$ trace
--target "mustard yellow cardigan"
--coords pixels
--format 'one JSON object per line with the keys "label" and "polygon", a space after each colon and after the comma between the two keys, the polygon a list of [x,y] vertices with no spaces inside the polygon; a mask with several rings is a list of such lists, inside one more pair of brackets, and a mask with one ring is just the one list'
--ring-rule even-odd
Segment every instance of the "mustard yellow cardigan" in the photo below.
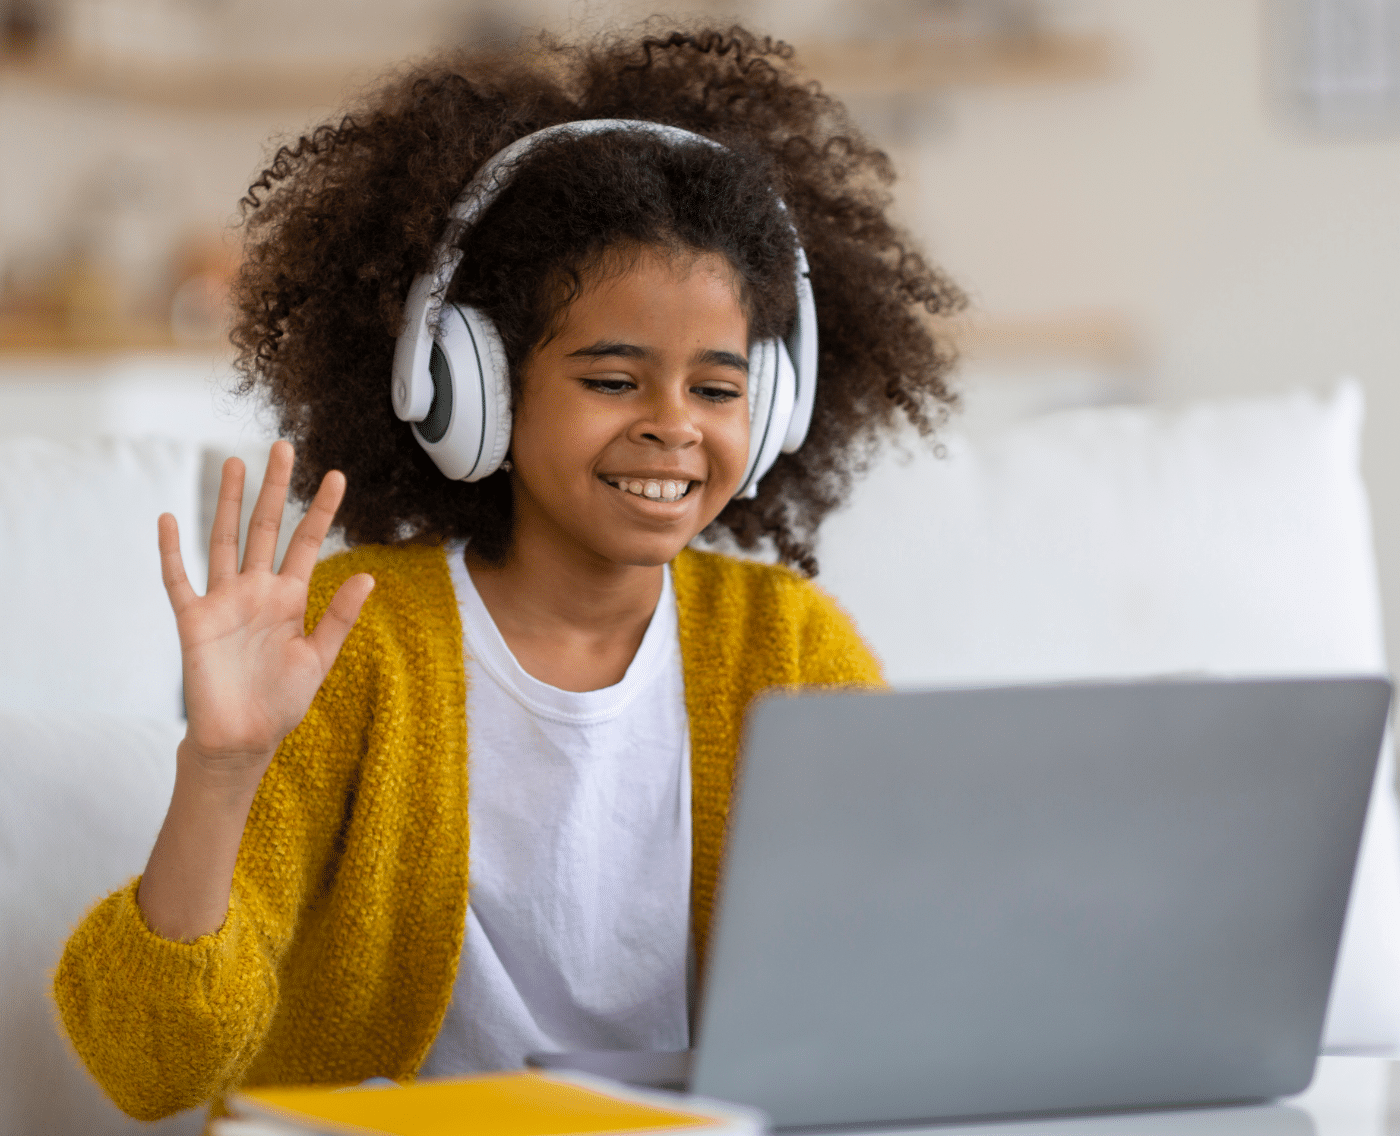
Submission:
{"label": "mustard yellow cardigan", "polygon": [[[87,1067],[118,1106],[135,1118],[153,1120],[218,1097],[238,1085],[356,1082],[371,1076],[411,1077],[423,1061],[448,1006],[463,938],[468,892],[467,740],[463,643],[455,594],[441,547],[362,547],[323,562],[313,576],[306,626],[313,627],[341,582],[358,571],[371,572],[377,585],[303,723],[286,738],[257,791],[237,860],[228,916],[220,931],[189,944],[164,940],[148,930],[136,906],[136,879],[92,908],[68,941],[54,979],[61,1022]],[[757,693],[777,686],[879,683],[878,665],[834,602],[790,571],[686,550],[672,564],[691,744],[693,819],[692,928],[698,959],[703,964],[744,711]]]}

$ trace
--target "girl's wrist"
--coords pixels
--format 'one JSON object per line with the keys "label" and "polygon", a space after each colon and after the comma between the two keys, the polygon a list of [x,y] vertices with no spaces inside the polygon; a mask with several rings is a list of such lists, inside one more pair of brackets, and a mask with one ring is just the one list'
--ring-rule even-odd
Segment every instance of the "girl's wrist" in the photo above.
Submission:
{"label": "girl's wrist", "polygon": [[228,755],[207,755],[187,736],[178,744],[175,796],[220,808],[246,812],[275,751],[264,754]]}
{"label": "girl's wrist", "polygon": [[220,929],[227,914],[235,865],[247,818],[266,762],[256,765],[255,758],[208,761],[188,737],[177,746],[177,771],[170,805],[141,881],[136,900],[150,929],[164,938],[187,942]]}

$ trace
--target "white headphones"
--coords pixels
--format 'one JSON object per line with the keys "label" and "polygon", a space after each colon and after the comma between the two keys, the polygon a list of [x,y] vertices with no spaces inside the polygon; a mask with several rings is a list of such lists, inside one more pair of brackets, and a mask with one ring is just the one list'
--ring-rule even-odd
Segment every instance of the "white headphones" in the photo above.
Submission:
{"label": "white headphones", "polygon": [[[509,447],[512,423],[509,375],[503,344],[492,322],[475,309],[444,302],[444,294],[463,256],[457,242],[512,180],[520,163],[535,146],[549,139],[625,130],[654,135],[676,143],[699,142],[719,148],[715,141],[676,127],[641,120],[603,119],[557,124],[521,138],[488,160],[451,208],[446,233],[435,252],[431,271],[414,279],[406,300],[404,332],[397,339],[392,370],[392,401],[397,418],[410,422],[419,443],[449,479],[480,481],[500,468]],[[754,343],[749,358],[748,397],[750,416],[749,459],[736,497],[755,497],[758,482],[781,453],[795,452],[806,438],[812,414],[817,368],[817,323],[808,263],[800,244],[796,250],[797,319],[785,342],[775,339]]]}

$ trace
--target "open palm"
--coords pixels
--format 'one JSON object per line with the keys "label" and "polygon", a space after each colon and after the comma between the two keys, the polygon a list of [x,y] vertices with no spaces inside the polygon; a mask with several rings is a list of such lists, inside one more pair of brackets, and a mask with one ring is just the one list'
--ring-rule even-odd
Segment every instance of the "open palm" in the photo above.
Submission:
{"label": "open palm", "polygon": [[279,571],[274,571],[274,553],[293,462],[292,446],[282,441],[274,445],[250,523],[241,570],[238,561],[238,530],[245,472],[242,461],[231,457],[224,465],[211,539],[207,593],[200,597],[191,586],[184,571],[175,519],[169,513],[160,518],[159,535],[163,579],[176,617],[181,646],[188,727],[186,740],[204,770],[233,782],[259,780],[279,743],[302,720],[374,584],[370,576],[360,573],[344,582],[311,635],[303,633],[310,575],[346,486],[342,473],[328,472],[305,516],[298,524]]}

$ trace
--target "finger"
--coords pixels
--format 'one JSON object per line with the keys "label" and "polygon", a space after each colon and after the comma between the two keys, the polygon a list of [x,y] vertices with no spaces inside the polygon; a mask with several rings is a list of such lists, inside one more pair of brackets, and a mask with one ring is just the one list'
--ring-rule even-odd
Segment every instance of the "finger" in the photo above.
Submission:
{"label": "finger", "polygon": [[374,578],[366,573],[359,573],[346,580],[337,591],[308,640],[320,659],[324,673],[328,672],[374,586]]}
{"label": "finger", "polygon": [[245,571],[251,568],[268,570],[272,569],[294,458],[293,450],[290,444],[280,439],[271,448],[261,488],[250,519],[244,550],[243,567]]}
{"label": "finger", "polygon": [[294,576],[305,582],[309,580],[323,543],[345,491],[346,479],[339,470],[327,473],[306,513],[297,526],[282,562],[280,573]]}
{"label": "finger", "polygon": [[230,457],[223,463],[217,505],[210,539],[209,558],[209,586],[237,574],[239,528],[246,469],[241,459]]}
{"label": "finger", "polygon": [[198,596],[187,579],[179,543],[178,525],[175,517],[169,513],[163,513],[158,520],[158,544],[160,553],[162,577],[172,608],[177,616]]}

